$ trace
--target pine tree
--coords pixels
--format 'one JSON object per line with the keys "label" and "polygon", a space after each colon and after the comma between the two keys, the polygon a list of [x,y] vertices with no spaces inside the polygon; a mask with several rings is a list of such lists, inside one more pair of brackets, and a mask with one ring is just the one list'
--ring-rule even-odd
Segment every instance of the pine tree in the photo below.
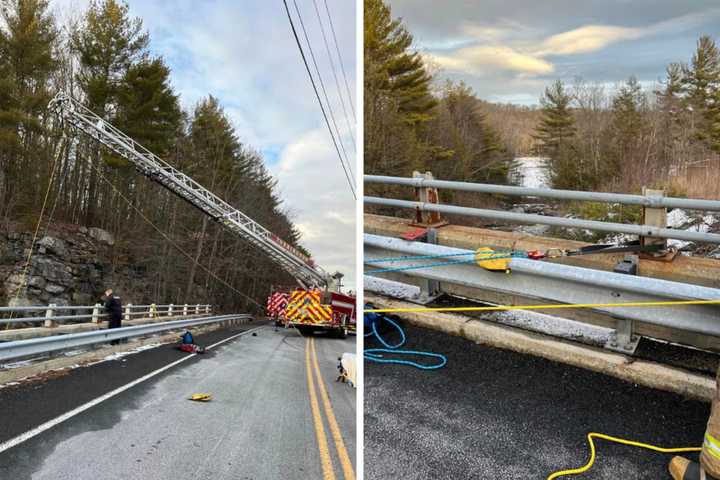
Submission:
{"label": "pine tree", "polygon": [[9,208],[19,202],[32,209],[49,179],[50,163],[47,153],[50,149],[43,137],[46,127],[46,109],[52,94],[50,87],[50,78],[57,66],[55,44],[58,34],[54,19],[50,13],[47,0],[5,0],[0,5],[0,13],[4,24],[0,29],[0,204]]}
{"label": "pine tree", "polygon": [[[365,0],[364,19],[364,69],[365,167],[368,173],[406,175],[421,167],[435,155],[435,149],[428,139],[428,122],[434,117],[437,101],[431,94],[430,87],[432,79],[420,55],[412,49],[413,38],[399,19],[393,19],[390,8],[381,0]],[[371,185],[370,190],[380,194],[386,187]]]}
{"label": "pine tree", "polygon": [[122,81],[130,66],[144,58],[149,41],[149,35],[143,32],[142,20],[138,18],[129,18],[129,5],[112,0],[104,0],[100,3],[93,0],[85,14],[81,25],[72,33],[71,44],[79,59],[81,68],[77,78],[80,87],[86,96],[88,107],[96,113],[109,119],[110,107],[115,101]]}
{"label": "pine tree", "polygon": [[698,40],[696,51],[689,66],[684,68],[684,91],[687,104],[691,112],[692,127],[697,138],[708,143],[713,142],[710,138],[712,125],[718,121],[713,110],[714,99],[718,96],[720,89],[720,50],[713,39],[709,36],[703,36]]}
{"label": "pine tree", "polygon": [[[149,35],[142,31],[142,21],[138,18],[130,18],[128,4],[110,0],[104,0],[100,3],[93,0],[80,23],[71,34],[70,45],[78,58],[80,66],[76,80],[85,97],[85,102],[92,111],[111,122],[115,122],[118,103],[118,98],[125,78],[131,66],[146,58]],[[101,176],[108,177],[110,172],[106,172],[105,164],[127,168],[127,163],[108,153],[101,153],[100,147],[92,141],[84,141],[78,149],[78,157],[88,156],[94,164],[85,173],[88,179],[86,197],[91,200],[84,203],[84,221],[89,224],[96,224],[100,222],[104,226],[108,219],[98,214],[101,209],[116,209],[109,191],[105,190],[103,196],[99,195]],[[125,183],[129,172],[113,172],[114,182]]]}
{"label": "pine tree", "polygon": [[389,99],[397,103],[398,109],[406,122],[412,124],[429,120],[432,109],[437,103],[430,93],[431,77],[428,73],[420,54],[411,50],[413,37],[398,19],[392,20],[390,8],[381,0],[365,0],[365,22],[364,26],[365,44],[365,83],[366,95],[373,99],[381,100]]}
{"label": "pine tree", "polygon": [[145,59],[129,67],[120,84],[117,94],[117,111],[115,123],[121,130],[156,154],[164,156],[176,141],[181,123],[181,113],[178,97],[170,85],[170,71],[161,58]]}
{"label": "pine tree", "polygon": [[540,100],[542,114],[533,136],[536,143],[536,148],[537,153],[547,158],[548,171],[551,183],[554,188],[567,188],[584,189],[589,187],[589,173],[585,168],[581,158],[577,157],[577,151],[574,143],[576,130],[574,118],[571,109],[572,97],[567,91],[563,82],[558,80],[546,89]]}

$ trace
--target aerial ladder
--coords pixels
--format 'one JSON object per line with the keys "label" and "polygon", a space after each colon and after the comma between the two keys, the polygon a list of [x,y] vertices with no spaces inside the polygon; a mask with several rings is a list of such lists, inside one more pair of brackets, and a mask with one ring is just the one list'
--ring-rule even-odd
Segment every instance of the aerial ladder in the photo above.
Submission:
{"label": "aerial ladder", "polygon": [[229,204],[191,178],[169,164],[129,137],[66,93],[60,92],[50,102],[49,107],[66,122],[88,135],[118,155],[131,163],[143,175],[179,196],[260,250],[292,276],[303,289],[315,289],[328,288],[333,281],[327,273],[314,263],[312,259],[281,239],[244,213]]}

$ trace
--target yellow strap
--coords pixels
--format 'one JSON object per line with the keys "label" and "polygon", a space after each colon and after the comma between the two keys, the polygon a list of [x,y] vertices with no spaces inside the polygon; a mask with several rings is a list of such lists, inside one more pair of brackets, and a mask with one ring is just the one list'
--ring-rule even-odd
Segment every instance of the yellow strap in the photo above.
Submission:
{"label": "yellow strap", "polygon": [[692,305],[720,305],[720,299],[715,300],[695,300],[640,302],[608,303],[566,304],[529,305],[511,306],[456,307],[423,307],[401,308],[373,309],[366,309],[363,313],[393,313],[448,312],[466,312],[489,311],[532,310],[561,309],[586,308],[634,307],[654,307],[669,306]]}

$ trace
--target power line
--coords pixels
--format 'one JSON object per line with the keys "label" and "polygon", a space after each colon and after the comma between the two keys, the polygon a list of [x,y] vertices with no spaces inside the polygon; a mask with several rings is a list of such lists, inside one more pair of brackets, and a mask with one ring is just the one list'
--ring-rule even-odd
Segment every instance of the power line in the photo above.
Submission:
{"label": "power line", "polygon": [[[349,161],[347,168],[340,152],[341,148],[344,152],[340,138],[336,139],[322,101],[316,84],[312,74],[305,54],[287,4],[287,0],[283,0],[284,7],[293,33],[294,38],[299,49],[304,64],[320,107],[339,159],[349,185],[354,199],[357,199],[354,187],[354,179],[352,179],[352,170],[349,171]],[[318,71],[318,77],[326,97],[327,97],[322,79],[319,75],[319,71],[315,62],[315,66]],[[297,11],[302,25],[302,19],[299,14],[299,10],[295,2],[296,11]],[[328,107],[332,118],[332,112],[328,101]],[[308,40],[308,44],[312,56],[312,50]],[[307,39],[307,33],[305,32],[306,41]],[[339,141],[340,147],[337,146]]]}
{"label": "power line", "polygon": [[343,143],[341,134],[337,125],[333,109],[328,96],[326,89],[311,43],[299,8],[295,0],[293,2],[310,54],[315,69],[316,75],[320,83],[321,88],[330,117],[331,120],[334,127],[338,142],[342,151],[344,158],[346,164],[352,180],[355,184],[355,179],[353,170]]}
{"label": "power line", "polygon": [[335,82],[338,95],[351,139],[354,148],[356,148],[355,140],[352,127],[351,127],[343,96],[337,74],[331,51],[328,43],[320,13],[316,0],[312,0],[320,27],[321,32]]}
{"label": "power line", "polygon": [[355,110],[353,104],[353,97],[352,97],[343,63],[342,58],[338,44],[337,38],[327,2],[327,0],[324,0],[324,3],[332,33],[336,49],[338,56],[342,74],[350,106],[354,119],[356,115]]}

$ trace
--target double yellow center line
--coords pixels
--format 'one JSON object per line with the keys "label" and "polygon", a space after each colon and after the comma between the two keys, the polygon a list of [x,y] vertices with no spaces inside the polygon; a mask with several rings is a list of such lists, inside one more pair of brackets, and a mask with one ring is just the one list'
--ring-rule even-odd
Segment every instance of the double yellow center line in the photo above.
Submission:
{"label": "double yellow center line", "polygon": [[354,480],[355,476],[352,463],[345,447],[341,432],[336,419],[318,364],[314,342],[314,338],[310,337],[306,342],[306,365],[308,388],[316,435],[323,473],[323,480],[337,480],[333,466],[324,425],[320,409],[320,405],[315,387],[316,381],[329,427],[342,468],[344,480]]}

